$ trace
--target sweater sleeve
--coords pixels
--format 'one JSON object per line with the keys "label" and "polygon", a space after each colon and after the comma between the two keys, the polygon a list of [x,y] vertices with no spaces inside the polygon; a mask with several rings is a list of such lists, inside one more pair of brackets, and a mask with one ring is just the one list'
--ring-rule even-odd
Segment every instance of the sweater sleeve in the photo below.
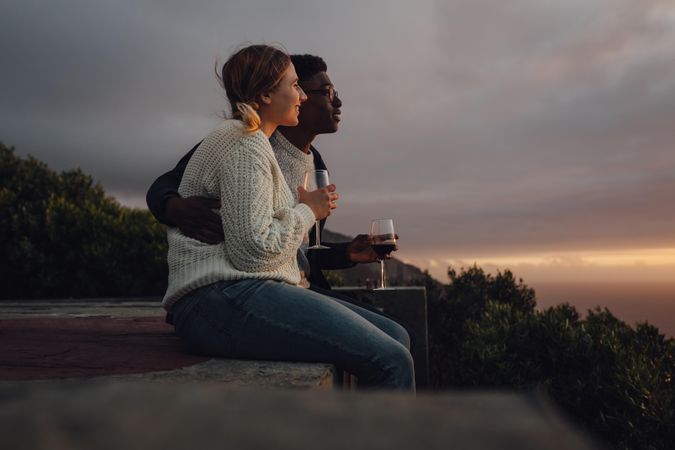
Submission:
{"label": "sweater sleeve", "polygon": [[[224,247],[229,259],[236,269],[247,272],[267,272],[276,270],[291,259],[295,260],[297,250],[301,244],[304,236],[315,222],[315,218],[311,208],[304,204],[274,209],[274,200],[282,193],[274,191],[275,181],[284,183],[283,179],[275,180],[272,163],[263,146],[270,145],[259,136],[251,136],[241,140],[237,146],[223,155],[218,168],[221,200],[221,213],[225,238]],[[269,154],[273,157],[270,149]]]}
{"label": "sweater sleeve", "polygon": [[183,156],[174,169],[162,175],[156,179],[150,187],[146,195],[146,202],[150,211],[157,220],[161,223],[170,226],[175,226],[175,224],[171,223],[165,215],[165,205],[167,200],[171,198],[180,197],[178,189],[188,162],[199,145],[198,143],[184,156]]}

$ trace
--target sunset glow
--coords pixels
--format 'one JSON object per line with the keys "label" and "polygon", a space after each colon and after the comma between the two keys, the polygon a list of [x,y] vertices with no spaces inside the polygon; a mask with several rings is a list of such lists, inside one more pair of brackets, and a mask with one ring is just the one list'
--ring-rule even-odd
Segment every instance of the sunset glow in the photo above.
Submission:
{"label": "sunset glow", "polygon": [[448,267],[458,268],[471,266],[475,264],[492,273],[508,269],[529,281],[632,281],[675,282],[675,248],[661,248],[659,249],[639,249],[588,251],[567,251],[525,254],[500,255],[475,257],[465,256],[450,258],[433,258],[424,260],[420,258],[402,258],[407,262],[426,269],[437,279],[445,281]]}

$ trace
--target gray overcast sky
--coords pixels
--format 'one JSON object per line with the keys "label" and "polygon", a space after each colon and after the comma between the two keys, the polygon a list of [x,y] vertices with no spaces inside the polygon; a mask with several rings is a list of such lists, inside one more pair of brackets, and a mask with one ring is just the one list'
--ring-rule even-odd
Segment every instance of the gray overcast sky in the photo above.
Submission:
{"label": "gray overcast sky", "polygon": [[647,248],[675,248],[675,3],[671,0],[543,0],[351,1],[333,2],[302,0],[276,1],[76,0],[0,0],[0,139],[23,155],[30,153],[58,169],[81,167],[124,203],[142,207],[147,186],[217,124],[225,104],[214,75],[214,63],[244,42],[279,42],[292,53],[311,53],[323,56],[344,103],[340,132],[316,140],[341,194],[340,207],[331,219],[331,228],[351,234],[367,231],[372,217],[393,216],[402,239],[401,256],[423,266],[429,262],[505,255]]}

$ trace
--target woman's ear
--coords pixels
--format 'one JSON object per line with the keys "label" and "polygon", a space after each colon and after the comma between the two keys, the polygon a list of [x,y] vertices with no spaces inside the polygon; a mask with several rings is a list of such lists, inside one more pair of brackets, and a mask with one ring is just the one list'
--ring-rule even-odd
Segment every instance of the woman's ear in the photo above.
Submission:
{"label": "woman's ear", "polygon": [[271,103],[271,96],[268,94],[270,93],[265,93],[259,95],[260,102],[266,105],[272,104]]}

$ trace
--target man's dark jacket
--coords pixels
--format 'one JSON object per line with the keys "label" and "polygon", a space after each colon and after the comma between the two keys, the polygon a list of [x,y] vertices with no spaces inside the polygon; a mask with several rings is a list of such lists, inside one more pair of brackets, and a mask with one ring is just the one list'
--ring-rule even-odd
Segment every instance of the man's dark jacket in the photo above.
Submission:
{"label": "man's dark jacket", "polygon": [[[148,207],[157,220],[168,226],[175,226],[164,215],[166,201],[171,198],[179,197],[178,190],[185,169],[189,160],[199,145],[198,143],[182,158],[174,169],[162,175],[152,184],[147,193],[146,199]],[[330,285],[320,270],[327,270],[342,269],[354,266],[349,260],[346,252],[348,243],[325,243],[331,248],[326,250],[309,250],[308,257],[310,264],[310,275],[308,279],[312,285],[325,289],[330,289]],[[321,156],[314,146],[309,146],[314,158],[315,170],[327,169]],[[312,227],[309,236],[311,245],[315,244],[315,227]],[[320,230],[324,229],[326,218],[320,221]]]}

